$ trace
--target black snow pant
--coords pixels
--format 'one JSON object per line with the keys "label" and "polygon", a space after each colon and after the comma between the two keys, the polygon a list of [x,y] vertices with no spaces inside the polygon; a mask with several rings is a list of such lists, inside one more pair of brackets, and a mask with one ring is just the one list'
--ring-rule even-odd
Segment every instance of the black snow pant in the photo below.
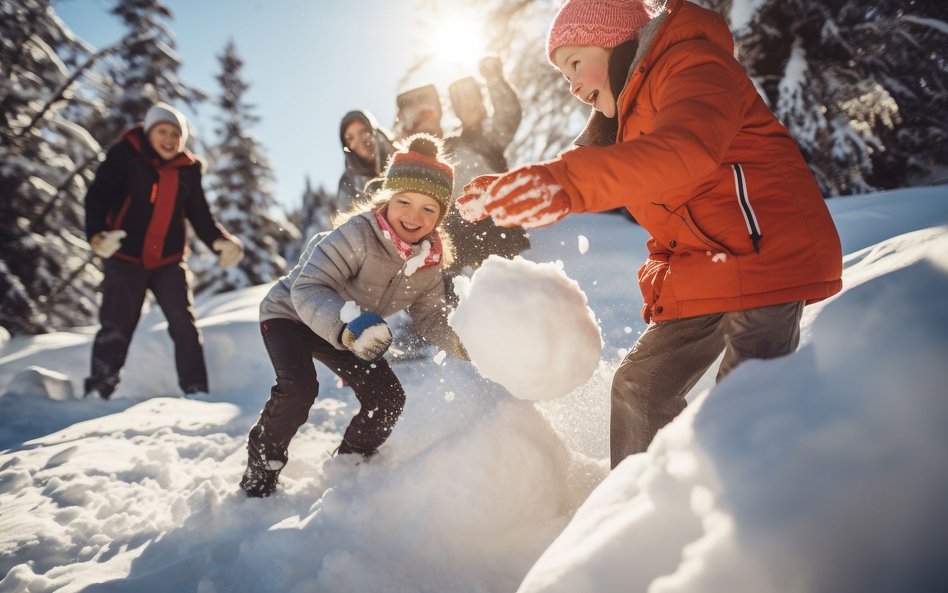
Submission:
{"label": "black snow pant", "polygon": [[322,338],[301,322],[285,319],[273,319],[261,322],[261,333],[276,375],[276,383],[257,423],[251,430],[248,441],[251,454],[260,451],[270,460],[287,461],[287,446],[301,425],[307,421],[309,412],[317,396],[319,386],[313,359],[319,360],[352,387],[362,407],[352,419],[344,434],[340,452],[373,455],[389,436],[404,407],[405,393],[401,384],[385,359],[371,363],[363,361],[347,350],[339,350]]}
{"label": "black snow pant", "polygon": [[196,391],[208,392],[208,383],[200,332],[196,326],[192,295],[187,280],[187,264],[181,262],[153,269],[111,258],[105,261],[102,301],[99,315],[101,327],[94,340],[92,353],[91,374],[85,381],[85,391],[97,390],[104,397],[109,397],[118,384],[120,372],[125,363],[131,339],[139,321],[147,290],[153,293],[168,322],[168,330],[174,344],[176,368],[180,387],[186,393]]}

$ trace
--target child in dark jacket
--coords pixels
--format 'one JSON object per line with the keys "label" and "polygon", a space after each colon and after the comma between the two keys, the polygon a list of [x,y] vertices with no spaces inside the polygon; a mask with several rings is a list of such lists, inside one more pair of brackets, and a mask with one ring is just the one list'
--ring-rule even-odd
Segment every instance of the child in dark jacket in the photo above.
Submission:
{"label": "child in dark jacket", "polygon": [[219,254],[219,264],[225,267],[235,265],[243,255],[242,243],[223,229],[212,216],[202,188],[201,164],[185,147],[188,127],[185,117],[172,106],[160,102],[147,111],[144,123],[128,130],[110,150],[100,166],[85,198],[87,239],[93,252],[104,260],[104,276],[99,330],[93,344],[91,373],[84,383],[85,394],[108,399],[115,390],[148,290],[153,293],[168,322],[168,329],[175,346],[175,356],[179,385],[185,394],[208,392],[208,383],[200,335],[196,326],[191,293],[187,278],[185,218],[189,221],[202,241]]}
{"label": "child in dark jacket", "polygon": [[417,332],[452,356],[467,358],[463,346],[448,325],[442,269],[450,262],[451,248],[440,226],[452,205],[453,169],[441,157],[441,143],[432,136],[420,135],[407,139],[407,147],[394,154],[368,211],[355,212],[333,231],[313,236],[295,268],[275,284],[260,305],[261,333],[276,374],[276,382],[257,424],[251,429],[248,439],[248,464],[240,484],[249,497],[267,497],[275,491],[279,474],[287,462],[289,442],[306,419],[320,389],[312,358],[319,360],[353,388],[361,407],[346,430],[337,453],[371,457],[387,439],[402,410],[406,394],[387,361],[382,358],[392,342],[392,334],[384,318],[406,309]]}

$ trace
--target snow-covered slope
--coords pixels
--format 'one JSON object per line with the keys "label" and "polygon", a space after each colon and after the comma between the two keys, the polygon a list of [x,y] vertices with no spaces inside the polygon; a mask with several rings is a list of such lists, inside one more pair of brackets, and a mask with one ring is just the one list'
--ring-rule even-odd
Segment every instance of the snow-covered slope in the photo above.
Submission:
{"label": "snow-covered slope", "polygon": [[[648,453],[631,458],[607,474],[609,382],[615,366],[643,328],[634,273],[645,253],[643,230],[613,215],[580,215],[532,234],[534,261],[562,260],[565,273],[580,284],[600,325],[605,346],[600,367],[589,382],[563,399],[538,403],[517,400],[460,361],[425,359],[395,366],[409,396],[405,412],[380,457],[358,467],[329,456],[357,403],[320,367],[321,396],[290,449],[291,459],[276,497],[248,501],[236,487],[244,461],[243,438],[268,395],[272,372],[258,335],[255,308],[267,286],[226,294],[199,303],[213,394],[200,401],[164,396],[177,394],[169,339],[159,311],[143,316],[116,399],[109,401],[63,401],[6,393],[0,402],[0,592],[80,591],[329,592],[688,591],[936,590],[947,581],[937,562],[948,477],[939,456],[946,450],[948,330],[948,187],[830,200],[847,255],[844,293],[806,310],[803,347],[789,358],[745,364],[714,390],[706,379],[693,392],[694,404],[660,435]],[[77,392],[88,363],[91,329],[11,340],[0,351],[0,390],[28,366],[42,367],[70,376]]]}

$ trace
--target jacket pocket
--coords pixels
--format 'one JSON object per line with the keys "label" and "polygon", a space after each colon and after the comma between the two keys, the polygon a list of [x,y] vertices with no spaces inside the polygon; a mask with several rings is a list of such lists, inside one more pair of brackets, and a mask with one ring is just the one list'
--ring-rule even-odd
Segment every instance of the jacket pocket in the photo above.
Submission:
{"label": "jacket pocket", "polygon": [[650,256],[639,270],[638,275],[639,286],[643,297],[643,306],[642,310],[643,320],[648,324],[651,319],[651,310],[659,298],[669,268],[669,264],[666,258],[657,258]]}
{"label": "jacket pocket", "polygon": [[678,233],[678,244],[682,247],[692,246],[705,250],[724,253],[728,255],[734,255],[733,251],[723,244],[706,233],[696,221],[693,216],[691,210],[688,205],[683,205],[676,213],[681,218],[682,224]]}

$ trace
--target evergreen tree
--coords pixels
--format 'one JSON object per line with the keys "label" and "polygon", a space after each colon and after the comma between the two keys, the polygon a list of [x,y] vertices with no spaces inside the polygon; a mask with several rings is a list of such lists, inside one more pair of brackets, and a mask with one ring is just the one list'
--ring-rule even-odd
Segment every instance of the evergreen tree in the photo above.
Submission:
{"label": "evergreen tree", "polygon": [[313,188],[308,175],[302,199],[302,205],[299,226],[304,244],[313,235],[320,232],[333,230],[332,218],[337,208],[335,194],[330,192],[324,187]]}
{"label": "evergreen tree", "polygon": [[948,163],[948,153],[942,147],[948,136],[948,125],[943,116],[948,105],[948,64],[944,50],[948,26],[944,20],[948,11],[941,0],[766,0],[751,13],[731,7],[729,15],[741,61],[777,115],[796,138],[827,195],[859,193],[876,189],[900,187],[913,182],[924,182]]}
{"label": "evergreen tree", "polygon": [[111,145],[124,130],[141,121],[150,107],[160,100],[181,108],[183,104],[193,108],[205,98],[202,92],[188,86],[179,80],[177,74],[182,62],[175,50],[176,42],[168,21],[173,20],[173,12],[159,0],[118,0],[111,12],[120,19],[127,29],[122,50],[116,53],[108,69],[110,82],[103,86],[103,101],[113,107],[112,117],[94,132],[102,145]]}
{"label": "evergreen tree", "polygon": [[101,277],[84,240],[82,198],[91,176],[91,167],[102,154],[102,149],[80,124],[64,117],[64,107],[75,106],[78,81],[104,52],[95,53],[69,30],[55,14],[47,0],[24,0],[14,3],[0,3],[0,80],[5,81],[0,87],[0,213],[0,324],[13,333],[33,333],[91,321],[95,311],[95,289]]}
{"label": "evergreen tree", "polygon": [[252,106],[243,101],[249,86],[242,78],[243,61],[239,58],[234,42],[230,41],[219,58],[221,71],[217,76],[221,91],[217,104],[220,111],[216,131],[219,142],[213,151],[212,160],[214,164],[207,179],[207,187],[215,205],[215,213],[224,228],[244,241],[245,255],[239,265],[225,270],[215,266],[204,270],[194,267],[198,278],[196,291],[217,293],[267,282],[279,277],[285,271],[286,263],[281,254],[288,242],[298,236],[296,229],[277,213],[277,205],[271,193],[273,173],[258,143],[247,131],[260,119],[252,113]]}
{"label": "evergreen tree", "polygon": [[321,185],[314,189],[308,175],[301,201],[301,207],[291,212],[288,216],[290,223],[300,230],[299,240],[292,243],[286,252],[286,257],[290,266],[295,265],[309,241],[315,234],[332,230],[333,226],[332,219],[336,209],[336,196]]}

